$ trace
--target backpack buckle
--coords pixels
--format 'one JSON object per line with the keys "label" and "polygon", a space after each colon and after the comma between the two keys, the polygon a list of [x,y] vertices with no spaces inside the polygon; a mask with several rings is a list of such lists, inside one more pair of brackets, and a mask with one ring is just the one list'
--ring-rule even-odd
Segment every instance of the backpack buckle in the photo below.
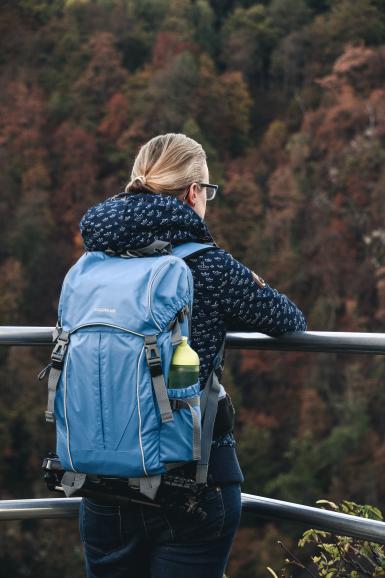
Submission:
{"label": "backpack buckle", "polygon": [[145,346],[146,350],[151,358],[152,358],[152,353],[156,354],[155,355],[155,358],[160,358],[159,350],[158,348],[157,339],[155,335],[147,335],[149,336],[145,336]]}
{"label": "backpack buckle", "polygon": [[151,376],[153,386],[159,409],[162,423],[166,423],[173,420],[173,416],[167,392],[167,388],[164,379],[162,367],[162,362],[157,342],[157,335],[149,335],[144,337],[147,362]]}
{"label": "backpack buckle", "polygon": [[148,366],[152,377],[156,377],[162,374],[162,369],[160,353],[158,348],[156,336],[145,336],[145,341],[146,357]]}
{"label": "backpack buckle", "polygon": [[68,345],[69,339],[69,332],[62,331],[60,335],[52,352],[51,358],[52,362],[52,366],[56,368],[61,368],[66,351]]}
{"label": "backpack buckle", "polygon": [[172,250],[171,245],[169,242],[168,246],[162,247],[164,248],[155,249],[155,253],[160,254],[158,255],[165,256],[170,255]]}

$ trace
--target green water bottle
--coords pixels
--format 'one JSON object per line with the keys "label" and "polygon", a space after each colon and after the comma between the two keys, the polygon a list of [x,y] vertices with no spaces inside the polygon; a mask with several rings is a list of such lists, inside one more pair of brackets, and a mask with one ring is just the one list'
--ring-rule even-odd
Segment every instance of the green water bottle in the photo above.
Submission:
{"label": "green water bottle", "polygon": [[199,372],[200,362],[198,354],[189,346],[187,337],[182,335],[182,341],[176,348],[172,357],[170,367],[168,385],[169,388],[183,388],[196,383],[199,378]]}

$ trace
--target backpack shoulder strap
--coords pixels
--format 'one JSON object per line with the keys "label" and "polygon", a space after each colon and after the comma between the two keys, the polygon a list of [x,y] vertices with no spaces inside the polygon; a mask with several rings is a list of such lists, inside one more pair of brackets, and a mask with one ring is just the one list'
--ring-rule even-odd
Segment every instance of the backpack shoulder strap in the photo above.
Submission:
{"label": "backpack shoulder strap", "polygon": [[213,243],[208,243],[189,242],[178,245],[172,248],[172,254],[183,259],[186,259],[193,256],[196,256],[209,250],[217,247],[217,245]]}
{"label": "backpack shoulder strap", "polygon": [[225,348],[226,336],[223,340],[220,348],[214,359],[212,368],[202,393],[200,402],[202,417],[201,457],[197,465],[196,474],[196,479],[197,483],[206,483],[207,479],[208,467],[211,450],[215,418],[216,418],[218,403],[218,398],[220,390],[220,384],[217,372],[221,365]]}

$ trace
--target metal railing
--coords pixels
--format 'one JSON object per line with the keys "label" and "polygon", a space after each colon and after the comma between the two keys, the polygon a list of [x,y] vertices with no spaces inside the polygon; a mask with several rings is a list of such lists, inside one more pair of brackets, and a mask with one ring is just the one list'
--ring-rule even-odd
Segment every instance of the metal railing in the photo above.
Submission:
{"label": "metal railing", "polygon": [[[385,544],[385,523],[377,521],[288,502],[242,493],[242,511],[262,518],[293,521],[313,528],[360,539]],[[28,519],[38,519],[73,518],[77,516],[81,498],[52,498],[44,499],[5,500],[0,501],[0,521]]]}
{"label": "metal railing", "polygon": [[[242,511],[265,518],[272,519],[291,520],[313,528],[375,542],[385,545],[385,523],[293,503],[242,493]],[[227,333],[226,347],[230,348],[287,351],[329,352],[373,354],[385,355],[385,334],[316,332],[294,333],[275,338],[258,333],[237,333]],[[80,498],[57,498],[53,499],[13,500],[0,500],[0,521],[33,518],[69,518],[77,516]],[[41,327],[0,327],[0,345],[51,345],[53,328]]]}
{"label": "metal railing", "polygon": [[[318,332],[311,331],[307,332],[287,334],[279,337],[270,337],[260,333],[252,332],[228,332],[225,347],[235,349],[249,349],[264,350],[342,353],[385,354],[385,334],[379,333],[328,332]],[[52,345],[52,337],[53,327],[12,327],[2,326],[0,330],[0,345]]]}

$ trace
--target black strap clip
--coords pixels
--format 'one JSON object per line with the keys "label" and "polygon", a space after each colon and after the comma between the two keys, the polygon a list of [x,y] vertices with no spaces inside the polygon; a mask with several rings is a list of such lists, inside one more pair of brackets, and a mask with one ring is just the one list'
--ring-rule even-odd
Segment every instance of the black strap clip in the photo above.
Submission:
{"label": "black strap clip", "polygon": [[147,335],[149,336],[145,336],[145,343],[146,353],[147,359],[149,363],[154,360],[158,360],[160,359],[160,355],[157,342],[157,339],[155,335]]}
{"label": "black strap clip", "polygon": [[146,357],[148,366],[152,377],[156,377],[162,374],[162,367],[160,354],[157,342],[156,336],[152,335],[148,336],[145,336],[145,341]]}
{"label": "black strap clip", "polygon": [[62,331],[59,336],[57,340],[56,344],[52,352],[51,358],[52,362],[52,367],[56,369],[61,369],[62,367],[64,358],[68,344],[69,340],[69,332]]}

